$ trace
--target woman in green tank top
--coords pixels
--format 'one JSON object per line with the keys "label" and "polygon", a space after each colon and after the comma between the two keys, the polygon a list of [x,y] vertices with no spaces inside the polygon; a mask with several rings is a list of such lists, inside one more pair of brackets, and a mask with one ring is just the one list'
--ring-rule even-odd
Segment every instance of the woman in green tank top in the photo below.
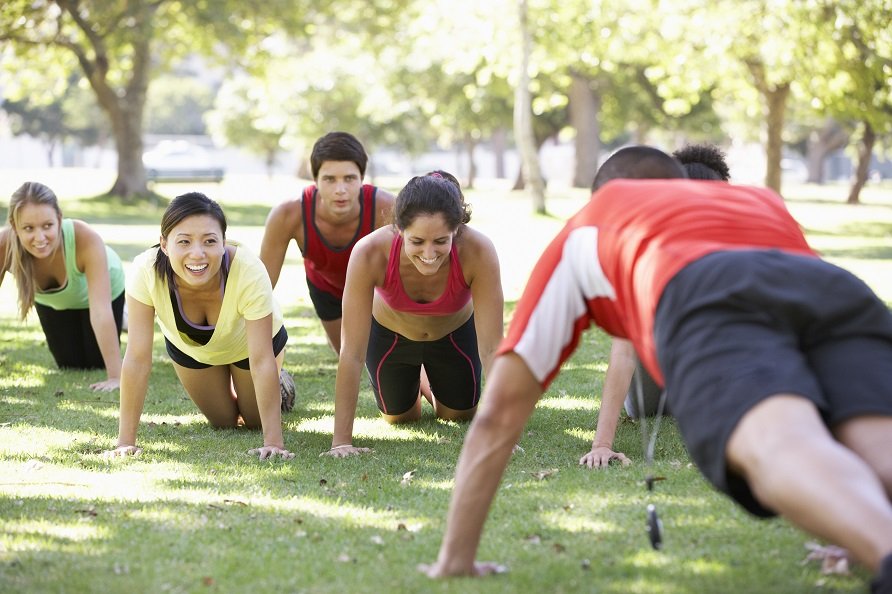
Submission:
{"label": "woman in green tank top", "polygon": [[110,391],[118,388],[121,368],[120,335],[123,320],[124,290],[124,275],[120,259],[84,221],[63,218],[56,196],[50,188],[37,182],[27,182],[12,194],[8,212],[8,226],[0,231],[0,283],[6,272],[10,272],[17,282],[19,314],[23,320],[32,307],[36,310],[50,350],[59,368],[106,369],[107,376],[105,380],[91,384],[93,390]]}

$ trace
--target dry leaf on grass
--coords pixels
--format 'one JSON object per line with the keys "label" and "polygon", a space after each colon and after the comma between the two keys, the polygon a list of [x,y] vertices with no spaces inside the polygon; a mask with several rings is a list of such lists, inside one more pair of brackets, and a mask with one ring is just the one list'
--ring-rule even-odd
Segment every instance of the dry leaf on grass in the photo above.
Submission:
{"label": "dry leaf on grass", "polygon": [[804,545],[810,552],[803,561],[803,564],[813,561],[821,561],[821,573],[827,575],[831,574],[846,575],[850,573],[849,553],[846,549],[833,545],[821,545],[815,542],[809,542]]}
{"label": "dry leaf on grass", "polygon": [[530,473],[533,477],[540,481],[550,477],[558,473],[560,471],[556,468],[551,469],[546,469]]}
{"label": "dry leaf on grass", "polygon": [[406,485],[410,484],[416,473],[416,470],[412,470],[404,473],[401,480],[401,484]]}

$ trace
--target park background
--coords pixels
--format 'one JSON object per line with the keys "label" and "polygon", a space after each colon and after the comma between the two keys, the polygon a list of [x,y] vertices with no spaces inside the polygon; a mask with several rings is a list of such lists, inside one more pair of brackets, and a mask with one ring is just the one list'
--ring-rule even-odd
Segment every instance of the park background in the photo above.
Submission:
{"label": "park background", "polygon": [[[854,271],[892,304],[892,172],[887,154],[892,134],[892,3],[885,1],[507,1],[475,2],[246,0],[58,2],[11,0],[0,6],[0,193],[6,197],[26,179],[42,181],[58,192],[65,213],[91,222],[126,261],[156,241],[161,213],[169,198],[195,188],[222,202],[231,222],[230,236],[257,250],[267,210],[309,184],[306,157],[314,139],[333,128],[355,132],[371,153],[369,180],[396,192],[411,175],[439,166],[457,172],[474,207],[473,223],[493,239],[501,260],[509,316],[535,258],[567,217],[585,202],[595,166],[617,147],[643,141],[670,151],[690,142],[716,142],[728,155],[734,181],[779,189],[812,242],[827,258]],[[375,455],[341,462],[317,458],[330,439],[335,364],[306,296],[299,253],[292,245],[277,292],[291,337],[285,363],[298,382],[298,407],[284,417],[287,444],[299,453],[293,462],[262,465],[244,455],[257,435],[210,430],[177,383],[157,335],[152,385],[139,435],[144,457],[108,465],[98,454],[115,442],[117,396],[92,394],[85,386],[99,375],[55,370],[35,318],[16,320],[14,283],[7,275],[0,296],[0,590],[31,592],[281,592],[471,591],[476,592],[858,592],[866,589],[864,572],[824,576],[814,564],[802,564],[809,539],[783,522],[757,522],[711,491],[691,466],[671,418],[661,428],[654,470],[668,478],[648,497],[638,422],[623,420],[616,446],[634,459],[633,467],[596,473],[575,466],[592,437],[609,342],[594,330],[539,406],[512,463],[484,534],[480,556],[509,563],[510,574],[489,580],[430,583],[413,566],[435,558],[465,426],[425,418],[417,427],[394,429],[381,423],[366,386],[358,409],[357,440],[375,448]],[[221,183],[158,183],[148,180],[142,156],[166,141],[188,141],[195,164],[224,167]],[[656,500],[667,524],[667,550],[649,551],[643,529],[643,508]]]}

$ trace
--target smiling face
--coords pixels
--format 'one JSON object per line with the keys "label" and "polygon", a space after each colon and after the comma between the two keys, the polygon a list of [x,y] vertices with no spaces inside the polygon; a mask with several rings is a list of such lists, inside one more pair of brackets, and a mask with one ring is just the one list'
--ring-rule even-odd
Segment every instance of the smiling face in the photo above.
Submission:
{"label": "smiling face", "polygon": [[52,255],[61,243],[60,225],[61,221],[58,213],[52,206],[45,204],[27,203],[20,206],[16,217],[15,232],[23,248],[34,258],[43,259]]}
{"label": "smiling face", "polygon": [[225,249],[225,238],[221,227],[217,219],[209,215],[194,215],[186,218],[172,228],[167,237],[161,237],[161,248],[168,257],[172,269],[178,280],[179,285],[194,288],[215,288],[219,286],[219,275]]}
{"label": "smiling face", "polygon": [[351,161],[324,161],[320,167],[316,182],[318,190],[318,199],[317,208],[322,208],[329,214],[342,216],[350,214],[359,207],[358,197],[362,182],[362,176],[358,165]]}
{"label": "smiling face", "polygon": [[448,261],[456,230],[449,228],[443,215],[439,213],[436,214],[419,214],[405,229],[400,232],[403,238],[403,249],[406,255],[422,275],[434,275],[444,263]]}

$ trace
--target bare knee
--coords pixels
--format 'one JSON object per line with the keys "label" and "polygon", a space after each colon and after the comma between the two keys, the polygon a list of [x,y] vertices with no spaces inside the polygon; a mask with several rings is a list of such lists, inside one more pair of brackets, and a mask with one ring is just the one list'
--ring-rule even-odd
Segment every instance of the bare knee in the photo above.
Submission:
{"label": "bare knee", "polygon": [[472,420],[477,410],[476,406],[465,410],[458,410],[449,408],[437,403],[436,408],[436,414],[439,419],[454,421],[468,421]]}
{"label": "bare knee", "polygon": [[390,424],[400,424],[414,422],[420,420],[422,415],[420,398],[413,405],[410,409],[403,413],[396,415],[382,414],[383,418]]}
{"label": "bare knee", "polygon": [[232,429],[238,427],[238,418],[237,416],[231,419],[227,418],[213,418],[208,417],[209,424],[215,429]]}
{"label": "bare knee", "polygon": [[742,417],[732,432],[727,444],[726,457],[730,468],[746,477],[763,476],[779,466],[779,454],[790,454],[804,447],[812,448],[816,444],[833,440],[812,402],[796,395],[776,395],[760,402]]}
{"label": "bare knee", "polygon": [[836,438],[866,463],[882,482],[887,493],[892,497],[892,458],[887,453],[892,450],[892,417],[876,415],[865,415],[850,419],[835,427],[833,431]]}

